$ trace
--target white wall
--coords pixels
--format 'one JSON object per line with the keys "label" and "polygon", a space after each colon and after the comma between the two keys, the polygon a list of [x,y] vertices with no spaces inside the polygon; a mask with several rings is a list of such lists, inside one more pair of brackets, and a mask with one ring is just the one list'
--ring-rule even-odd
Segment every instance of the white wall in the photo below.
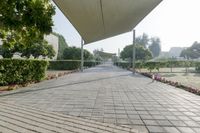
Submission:
{"label": "white wall", "polygon": [[49,44],[52,45],[56,53],[56,56],[52,59],[57,59],[59,46],[59,41],[58,37],[52,34],[49,35],[44,37],[46,41],[48,41]]}

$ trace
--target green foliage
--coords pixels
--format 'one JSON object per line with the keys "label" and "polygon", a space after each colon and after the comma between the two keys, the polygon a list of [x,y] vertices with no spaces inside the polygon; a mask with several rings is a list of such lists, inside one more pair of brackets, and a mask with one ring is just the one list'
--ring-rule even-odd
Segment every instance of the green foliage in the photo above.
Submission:
{"label": "green foliage", "polygon": [[90,68],[91,67],[96,67],[94,66],[98,65],[102,63],[99,61],[84,61],[84,67]]}
{"label": "green foliage", "polygon": [[[76,70],[80,68],[81,66],[81,61],[79,60],[59,60],[55,61],[49,61],[50,64],[48,69],[53,70]],[[100,62],[90,61],[85,61],[84,63],[84,67],[93,67],[99,64],[100,64]]]}
{"label": "green foliage", "polygon": [[152,53],[154,58],[155,57],[158,57],[160,54],[161,50],[160,39],[158,38],[151,38],[151,43],[149,47],[149,49]]}
{"label": "green foliage", "polygon": [[6,30],[13,30],[20,31],[25,28],[31,28],[33,27],[39,31],[47,34],[51,33],[52,31],[53,22],[52,17],[55,13],[55,8],[49,0],[1,0],[0,3],[0,27]]}
{"label": "green foliage", "polygon": [[144,33],[142,36],[137,37],[135,41],[136,43],[136,45],[140,45],[144,47],[145,48],[147,48],[149,44],[149,39],[148,35]]}
{"label": "green foliage", "polygon": [[[156,69],[158,72],[160,68],[171,68],[176,67],[176,68],[180,67],[181,68],[196,67],[196,70],[199,71],[200,71],[200,64],[199,62],[189,61],[173,61],[157,62],[143,62],[138,61],[135,65],[137,69],[145,68],[149,70],[150,72],[155,69]],[[132,67],[132,64],[128,62],[115,62],[114,64],[123,68],[126,68],[127,69]]]}
{"label": "green foliage", "polygon": [[2,45],[0,45],[0,55],[4,54],[3,53],[2,49]]}
{"label": "green foliage", "polygon": [[58,55],[57,59],[59,60],[63,59],[63,55],[64,51],[68,46],[66,42],[64,37],[61,35],[57,33],[51,33],[54,35],[58,37],[58,42],[59,40],[58,44],[59,43]]}
{"label": "green foliage", "polygon": [[[151,52],[147,49],[141,46],[137,45],[136,46],[136,51],[135,49],[136,53],[136,60],[148,60],[152,58],[152,56]],[[125,47],[121,53],[121,58],[124,59],[131,59],[132,61],[133,51],[133,45],[129,45]]]}
{"label": "green foliage", "polygon": [[115,62],[114,65],[118,66],[125,69],[128,69],[132,67],[132,64],[128,62]]}
{"label": "green foliage", "polygon": [[190,47],[182,51],[181,55],[180,56],[185,58],[188,59],[195,59],[200,58],[200,43],[196,42],[193,42],[195,43]]}
{"label": "green foliage", "polygon": [[25,57],[29,58],[31,55],[35,58],[38,58],[40,56],[45,57],[43,58],[47,57],[51,59],[55,56],[56,53],[55,50],[54,50],[52,45],[50,45],[45,41],[44,43],[40,44],[36,43],[36,44],[29,46],[31,47],[25,47],[27,48],[22,51],[19,51],[23,54],[20,56]]}
{"label": "green foliage", "polygon": [[26,51],[26,50],[31,48],[35,44],[41,44],[41,46],[44,42],[44,34],[48,34],[52,32],[53,21],[52,17],[55,13],[55,9],[51,2],[48,0],[2,0],[4,1],[0,1],[0,38],[2,39],[3,43],[3,57],[6,58],[11,58],[15,52],[25,52],[29,54],[30,51]]}
{"label": "green foliage", "polygon": [[[72,47],[68,47],[64,50],[63,57],[64,59],[69,60],[80,60],[81,58],[81,49],[80,48]],[[84,60],[92,60],[94,57],[93,56],[89,51],[85,50],[84,51]]]}
{"label": "green foliage", "polygon": [[47,69],[54,70],[75,70],[80,68],[81,64],[82,63],[78,60],[59,60],[55,61],[49,61],[49,68]]}
{"label": "green foliage", "polygon": [[45,73],[48,65],[48,62],[43,60],[30,60],[12,59],[0,59],[0,85],[18,84],[23,84],[29,82],[35,81],[39,81],[43,79],[45,77]]}

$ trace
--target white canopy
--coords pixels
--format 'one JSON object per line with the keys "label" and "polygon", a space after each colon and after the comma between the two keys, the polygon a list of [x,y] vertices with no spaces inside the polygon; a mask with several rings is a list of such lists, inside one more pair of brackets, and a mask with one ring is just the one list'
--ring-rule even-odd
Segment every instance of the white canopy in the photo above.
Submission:
{"label": "white canopy", "polygon": [[55,3],[69,20],[79,33],[82,37],[86,44],[90,43],[111,37],[120,34],[131,31],[137,24],[157,6],[162,0],[54,0]]}

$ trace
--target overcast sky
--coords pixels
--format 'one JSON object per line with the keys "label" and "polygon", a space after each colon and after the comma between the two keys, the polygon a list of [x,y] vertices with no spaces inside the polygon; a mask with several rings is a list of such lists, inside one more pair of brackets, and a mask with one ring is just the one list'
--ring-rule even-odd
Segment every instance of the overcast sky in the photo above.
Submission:
{"label": "overcast sky", "polygon": [[[150,37],[155,35],[161,39],[162,47],[162,51],[168,51],[172,47],[187,47],[191,45],[195,41],[200,41],[200,0],[163,0],[163,2],[156,8],[135,28],[137,36],[141,35],[146,32]],[[56,14],[54,17],[54,31],[55,31],[63,35],[70,46],[75,46],[80,47],[80,37],[78,33],[61,12],[56,8]],[[132,33],[131,32],[124,34],[91,44],[86,45],[85,48],[92,52],[94,49],[98,49],[103,48],[107,52],[117,53],[118,49],[122,50],[125,46],[132,43]]]}

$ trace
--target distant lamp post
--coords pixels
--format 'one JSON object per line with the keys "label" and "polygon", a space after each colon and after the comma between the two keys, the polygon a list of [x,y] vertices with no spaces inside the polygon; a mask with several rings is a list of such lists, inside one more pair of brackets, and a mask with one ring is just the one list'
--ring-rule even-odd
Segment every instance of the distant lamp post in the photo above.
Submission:
{"label": "distant lamp post", "polygon": [[132,57],[133,55],[132,64],[133,74],[135,74],[136,73],[135,68],[135,58],[136,54],[135,41],[135,35],[136,33],[134,29],[133,32],[133,53]]}
{"label": "distant lamp post", "polygon": [[81,37],[81,72],[83,72],[84,68],[84,48],[83,50],[84,45],[84,41]]}

